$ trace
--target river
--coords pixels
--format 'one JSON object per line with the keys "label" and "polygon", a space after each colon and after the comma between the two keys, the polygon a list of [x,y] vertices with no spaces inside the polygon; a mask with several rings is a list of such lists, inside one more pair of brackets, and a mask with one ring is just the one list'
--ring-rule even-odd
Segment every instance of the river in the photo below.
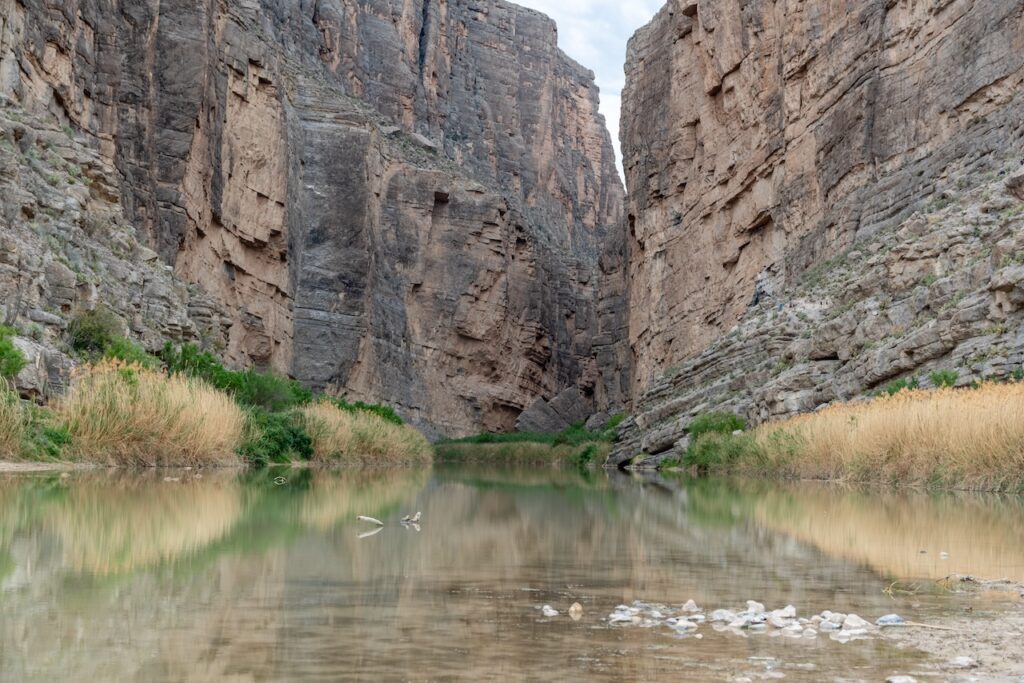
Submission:
{"label": "river", "polygon": [[[869,491],[822,485],[627,477],[619,474],[437,465],[434,469],[347,473],[277,470],[255,473],[182,471],[141,473],[105,472],[3,476],[0,486],[0,681],[28,681],[569,680],[883,680],[893,674],[938,672],[936,658],[879,634],[842,643],[824,632],[790,637],[779,632],[714,628],[709,622],[686,634],[662,624],[609,624],[618,606],[675,613],[689,599],[704,610],[740,610],[753,599],[772,609],[793,605],[804,618],[827,609],[860,615],[870,621],[891,613],[925,624],[966,613],[995,622],[1020,603],[1008,592],[951,592],[940,579],[956,573],[1024,582],[1024,503],[1018,498]],[[423,512],[419,526],[399,524],[402,515]],[[356,519],[360,514],[381,519],[383,528]],[[583,607],[577,621],[567,614],[573,602]],[[545,617],[544,604],[560,613]]]}

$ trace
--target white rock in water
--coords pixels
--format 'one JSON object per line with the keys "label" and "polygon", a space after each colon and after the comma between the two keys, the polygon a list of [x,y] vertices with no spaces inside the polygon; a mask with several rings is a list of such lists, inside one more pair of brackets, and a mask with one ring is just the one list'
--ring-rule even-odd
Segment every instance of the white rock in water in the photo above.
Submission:
{"label": "white rock in water", "polygon": [[779,629],[783,629],[788,627],[792,623],[791,620],[781,617],[775,614],[773,614],[768,617],[768,624],[775,628]]}
{"label": "white rock in water", "polygon": [[896,676],[892,676],[886,679],[886,683],[918,683],[917,679],[911,676],[898,675]]}
{"label": "white rock in water", "polygon": [[817,630],[810,628],[808,628],[803,631],[802,635],[806,638],[816,638],[818,634]]}
{"label": "white rock in water", "polygon": [[698,627],[698,625],[685,619],[678,620],[674,626],[675,630],[680,631],[686,632],[696,630]]}
{"label": "white rock in water", "polygon": [[850,630],[859,630],[863,629],[866,630],[872,627],[870,623],[855,614],[849,614],[843,622],[843,628]]}
{"label": "white rock in water", "polygon": [[541,609],[544,616],[550,618],[559,616],[559,612],[553,608],[549,605],[544,605]]}
{"label": "white rock in water", "polygon": [[772,614],[784,618],[788,619],[792,619],[796,617],[797,613],[796,609],[793,605],[789,605],[784,608],[779,610],[775,610]]}
{"label": "white rock in water", "polygon": [[965,656],[959,656],[950,661],[950,665],[957,668],[966,669],[971,669],[978,668],[980,664],[977,659]]}
{"label": "white rock in water", "polygon": [[665,618],[663,614],[659,611],[655,609],[649,612],[649,616],[653,619],[661,620]]}
{"label": "white rock in water", "polygon": [[710,618],[712,622],[733,622],[736,618],[736,614],[730,610],[718,609],[711,613]]}
{"label": "white rock in water", "polygon": [[897,614],[890,614],[879,618],[876,622],[876,625],[884,627],[885,626],[896,626],[904,624],[905,620]]}
{"label": "white rock in water", "polygon": [[765,613],[765,606],[758,602],[752,600],[748,600],[746,604],[749,612],[756,613]]}
{"label": "white rock in water", "polygon": [[618,623],[632,623],[634,617],[632,614],[620,612],[615,612],[610,615],[608,621],[613,624]]}
{"label": "white rock in water", "polygon": [[841,627],[841,625],[834,622],[827,620],[823,620],[818,625],[818,629],[822,631],[838,631]]}
{"label": "white rock in water", "polygon": [[574,621],[578,621],[582,618],[583,614],[583,608],[581,604],[576,602],[572,604],[569,610],[569,615]]}
{"label": "white rock in water", "polygon": [[697,605],[694,600],[691,599],[682,606],[682,611],[690,613],[695,613],[700,611],[700,609]]}

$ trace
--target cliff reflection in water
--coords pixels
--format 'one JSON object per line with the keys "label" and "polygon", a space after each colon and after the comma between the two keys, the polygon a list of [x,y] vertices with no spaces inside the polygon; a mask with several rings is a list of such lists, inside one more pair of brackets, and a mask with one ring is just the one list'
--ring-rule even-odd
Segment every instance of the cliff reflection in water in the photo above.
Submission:
{"label": "cliff reflection in water", "polygon": [[[601,620],[618,603],[639,599],[679,603],[691,598],[708,607],[734,607],[753,597],[778,607],[791,602],[804,613],[830,608],[855,610],[865,615],[946,609],[933,596],[895,603],[882,593],[899,542],[928,534],[927,519],[946,530],[982,526],[991,534],[975,539],[980,548],[1005,536],[1006,552],[989,555],[989,566],[1022,567],[1008,541],[1018,540],[1022,512],[995,499],[903,497],[902,501],[840,490],[721,482],[650,482],[563,473],[455,468],[451,469],[334,474],[290,471],[280,487],[270,474],[192,476],[172,483],[159,476],[96,475],[0,481],[0,680],[51,680],[71,675],[78,680],[299,680],[309,678],[553,678],[574,675],[611,679],[649,678],[687,671],[710,679],[746,669],[750,656],[774,656],[800,648],[796,659],[811,667],[787,672],[789,680],[820,680],[820,668],[836,663],[865,676],[913,657],[879,640],[844,649],[826,639],[781,646],[776,639],[724,637],[708,630],[704,640],[679,640],[655,629],[606,628]],[[577,599],[585,608],[583,621],[541,620],[537,607],[548,602],[563,610]],[[383,518],[389,525],[372,538],[359,538],[369,528],[353,519],[361,514]],[[395,524],[402,513],[424,511],[422,531]],[[967,553],[973,540],[967,534],[944,550]]]}

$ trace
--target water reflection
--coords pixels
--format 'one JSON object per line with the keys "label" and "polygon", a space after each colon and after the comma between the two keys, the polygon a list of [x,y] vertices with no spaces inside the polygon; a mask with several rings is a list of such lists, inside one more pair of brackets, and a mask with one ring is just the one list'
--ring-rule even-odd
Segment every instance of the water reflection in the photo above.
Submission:
{"label": "water reflection", "polygon": [[864,563],[884,576],[902,580],[938,580],[954,574],[1024,582],[1024,499],[1014,496],[978,496],[955,494],[932,494],[910,491],[863,491],[807,485],[796,487],[762,487],[759,494],[747,498],[758,501],[754,507],[757,520],[815,546],[830,555]]}
{"label": "water reflection", "polygon": [[[977,574],[1003,577],[1024,567],[1019,556],[1021,505],[1000,498],[879,496],[842,490],[723,482],[647,482],[576,474],[477,468],[359,473],[288,472],[284,486],[273,483],[274,474],[150,476],[101,475],[0,480],[0,680],[223,681],[365,678],[427,680],[440,678],[532,680],[578,676],[622,681],[676,675],[714,680],[765,672],[767,659],[790,680],[828,680],[839,667],[848,680],[873,680],[915,663],[917,657],[880,640],[842,646],[829,641],[795,642],[766,637],[725,637],[709,631],[703,640],[679,640],[656,630],[609,628],[601,621],[618,603],[642,599],[730,608],[753,598],[778,607],[792,602],[804,613],[832,608],[873,615],[896,611],[921,618],[958,607],[943,595],[892,600],[881,592],[890,576],[926,577],[913,553],[905,566],[899,547],[933,541],[952,555],[979,557]],[[544,620],[536,608],[548,602],[564,609],[575,600],[585,605],[582,621]],[[373,537],[359,537],[370,529],[353,519],[360,514],[382,518],[389,524]],[[421,531],[396,524],[402,514],[423,510]]]}

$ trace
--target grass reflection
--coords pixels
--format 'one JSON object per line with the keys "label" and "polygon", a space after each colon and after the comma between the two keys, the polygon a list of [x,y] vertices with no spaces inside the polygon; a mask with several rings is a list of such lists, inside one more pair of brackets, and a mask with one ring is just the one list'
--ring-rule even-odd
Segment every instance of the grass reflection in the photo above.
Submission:
{"label": "grass reflection", "polygon": [[[12,478],[0,481],[0,580],[18,572],[20,563],[25,574],[32,574],[42,563],[63,574],[111,577],[155,567],[187,563],[197,567],[225,553],[258,553],[289,542],[310,529],[323,531],[356,514],[384,515],[425,486],[430,470],[335,473],[287,470],[282,483],[274,483],[282,472],[178,474],[88,474],[62,479],[58,477]],[[21,557],[11,549],[17,540],[27,540],[35,555]]]}

